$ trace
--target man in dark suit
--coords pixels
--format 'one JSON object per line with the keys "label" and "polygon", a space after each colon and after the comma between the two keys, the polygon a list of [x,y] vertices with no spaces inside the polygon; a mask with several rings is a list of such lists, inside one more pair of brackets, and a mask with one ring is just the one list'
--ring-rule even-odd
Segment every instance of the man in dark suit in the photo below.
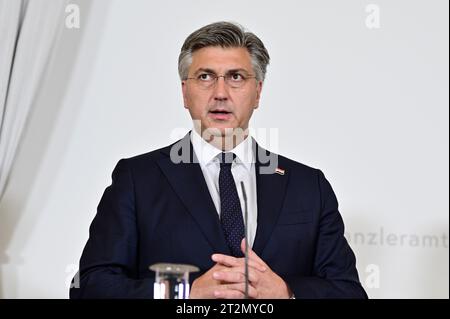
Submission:
{"label": "man in dark suit", "polygon": [[[366,294],[359,282],[354,255],[343,235],[344,227],[333,190],[321,171],[264,150],[249,136],[248,124],[254,109],[258,107],[269,55],[260,39],[235,24],[218,21],[193,32],[185,41],[179,57],[179,69],[185,106],[194,121],[194,129],[173,145],[142,155],[119,161],[112,175],[112,184],[105,191],[90,229],[90,236],[80,260],[80,286],[69,291],[72,298],[153,298],[154,273],[147,267],[157,262],[192,264],[201,270],[191,277],[191,298],[243,298],[245,291],[245,270],[243,254],[245,250],[243,210],[244,205],[248,204],[247,239],[249,243],[248,294],[252,298],[365,298]],[[240,181],[245,185],[248,200],[244,202]]]}

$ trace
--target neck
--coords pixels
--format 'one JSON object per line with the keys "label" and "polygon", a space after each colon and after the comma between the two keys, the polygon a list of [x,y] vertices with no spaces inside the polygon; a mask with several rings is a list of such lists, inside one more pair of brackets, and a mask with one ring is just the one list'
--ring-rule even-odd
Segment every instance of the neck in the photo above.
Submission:
{"label": "neck", "polygon": [[[221,134],[211,134],[208,130],[204,130],[200,135],[204,140],[216,148],[226,152],[233,149],[247,138],[249,134],[248,128],[244,129],[238,128],[226,132]],[[197,133],[200,131],[196,129]]]}
{"label": "neck", "polygon": [[247,138],[248,134],[242,134],[238,135],[232,134],[233,135],[225,136],[220,136],[222,137],[214,136],[214,137],[209,143],[215,147],[222,150],[223,151],[229,151],[233,149],[243,141]]}

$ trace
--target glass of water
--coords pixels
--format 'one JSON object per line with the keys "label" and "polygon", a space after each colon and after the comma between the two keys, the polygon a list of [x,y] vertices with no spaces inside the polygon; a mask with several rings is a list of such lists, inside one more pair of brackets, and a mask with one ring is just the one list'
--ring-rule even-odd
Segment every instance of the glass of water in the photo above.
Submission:
{"label": "glass of water", "polygon": [[189,273],[199,271],[199,268],[191,265],[183,264],[159,263],[149,266],[149,269],[155,272],[154,293],[154,299],[188,299],[190,290],[189,277]]}

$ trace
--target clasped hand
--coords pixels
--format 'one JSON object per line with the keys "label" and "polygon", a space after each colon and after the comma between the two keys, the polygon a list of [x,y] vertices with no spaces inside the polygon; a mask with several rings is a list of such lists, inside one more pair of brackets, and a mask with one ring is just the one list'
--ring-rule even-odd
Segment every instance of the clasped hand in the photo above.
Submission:
{"label": "clasped hand", "polygon": [[[238,258],[222,254],[213,254],[211,257],[216,264],[205,273],[193,282],[190,294],[190,298],[195,299],[199,298],[204,299],[218,298],[223,299],[240,299],[245,297],[245,258]],[[264,261],[249,247],[248,274],[249,281],[248,292],[249,298],[257,299],[280,298],[289,298],[291,293],[289,288],[282,278],[272,271]],[[245,253],[245,238],[241,243],[241,250]]]}

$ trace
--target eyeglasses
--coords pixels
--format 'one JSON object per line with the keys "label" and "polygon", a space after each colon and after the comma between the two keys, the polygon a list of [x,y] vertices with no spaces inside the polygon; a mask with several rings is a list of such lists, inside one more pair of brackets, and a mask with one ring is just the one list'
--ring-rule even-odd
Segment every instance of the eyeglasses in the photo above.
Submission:
{"label": "eyeglasses", "polygon": [[238,72],[231,72],[224,75],[217,75],[213,73],[201,73],[195,77],[189,77],[185,80],[195,80],[195,82],[200,88],[205,89],[209,89],[216,85],[218,78],[223,77],[226,84],[233,88],[240,88],[244,86],[248,79],[255,78],[257,76],[249,75],[245,75]]}

